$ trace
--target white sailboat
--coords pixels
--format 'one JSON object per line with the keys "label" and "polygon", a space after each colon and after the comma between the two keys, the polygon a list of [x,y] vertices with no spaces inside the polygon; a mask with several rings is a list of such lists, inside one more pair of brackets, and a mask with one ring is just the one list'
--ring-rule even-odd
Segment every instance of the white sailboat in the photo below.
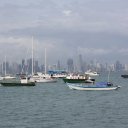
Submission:
{"label": "white sailboat", "polygon": [[4,76],[0,76],[0,80],[3,80],[8,79],[6,80],[12,79],[16,79],[16,77],[9,74],[7,74],[6,69],[6,56],[5,56],[4,69]]}
{"label": "white sailboat", "polygon": [[[46,66],[47,65],[47,62],[46,62],[46,49],[45,49],[45,73],[44,74],[42,72],[38,72],[34,74],[33,72],[33,59],[32,59],[32,76],[30,78],[31,81],[33,81],[33,82],[37,82],[37,83],[53,83],[53,82],[57,82],[57,79],[52,77],[51,75],[47,74],[47,66]],[[33,52],[32,52],[32,58],[33,58]],[[33,46],[32,46],[32,50],[33,50]],[[32,44],[33,45],[33,44]]]}
{"label": "white sailboat", "polygon": [[39,74],[38,72],[38,74],[39,78],[37,79],[36,80],[37,83],[50,83],[57,82],[57,79],[52,77],[51,75],[47,74],[47,65],[46,52],[46,47],[45,49],[45,73],[44,74],[42,73]]}

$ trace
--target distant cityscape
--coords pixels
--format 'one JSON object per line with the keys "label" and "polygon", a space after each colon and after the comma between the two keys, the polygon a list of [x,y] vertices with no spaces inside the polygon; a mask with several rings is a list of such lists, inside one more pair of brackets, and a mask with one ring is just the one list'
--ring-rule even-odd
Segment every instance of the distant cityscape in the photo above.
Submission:
{"label": "distant cityscape", "polygon": [[[88,70],[91,69],[89,70],[100,72],[104,72],[109,70],[114,71],[128,71],[128,64],[123,64],[119,61],[114,61],[116,62],[112,64],[108,64],[107,62],[104,64],[98,62],[94,62],[93,60],[89,62],[85,62],[87,61],[83,60],[82,55],[80,55],[79,54],[78,59],[77,63],[73,58],[68,58],[65,63],[66,64],[62,64],[60,60],[57,60],[59,61],[55,63],[57,64],[49,65],[49,63],[46,67],[47,67],[47,71],[52,70],[54,71],[59,70],[65,71],[71,73],[75,72],[79,72],[83,73]],[[31,74],[32,72],[32,58],[26,60],[24,59],[21,60],[21,63],[13,62],[11,63],[7,61],[1,62],[0,67],[1,67],[0,70],[1,75],[8,74],[13,74],[24,73]],[[40,65],[38,60],[33,60],[33,69],[34,73],[39,72],[43,72],[45,71],[45,61],[43,65]]]}

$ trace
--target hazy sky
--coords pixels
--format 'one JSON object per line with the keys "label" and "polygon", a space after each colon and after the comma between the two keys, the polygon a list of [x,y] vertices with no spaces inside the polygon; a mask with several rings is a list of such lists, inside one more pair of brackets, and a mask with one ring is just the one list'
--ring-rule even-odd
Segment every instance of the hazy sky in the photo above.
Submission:
{"label": "hazy sky", "polygon": [[128,0],[1,0],[0,3],[0,48],[1,62],[6,54],[8,61],[21,61],[22,58],[31,58],[31,53],[32,35],[34,38],[34,52],[36,58],[43,62],[44,54],[44,49],[47,48],[47,55],[48,61],[54,63],[58,60],[64,60],[71,57],[75,57],[79,54],[82,54],[84,59],[87,61],[93,59],[98,60],[96,61],[115,62],[117,59],[128,63]]}

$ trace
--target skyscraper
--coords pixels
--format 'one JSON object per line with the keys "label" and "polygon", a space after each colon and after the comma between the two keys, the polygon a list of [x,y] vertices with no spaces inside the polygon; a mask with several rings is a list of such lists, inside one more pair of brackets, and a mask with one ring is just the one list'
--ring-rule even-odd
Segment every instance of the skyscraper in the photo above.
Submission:
{"label": "skyscraper", "polygon": [[67,61],[68,71],[69,72],[71,73],[74,72],[74,66],[73,59],[69,58]]}

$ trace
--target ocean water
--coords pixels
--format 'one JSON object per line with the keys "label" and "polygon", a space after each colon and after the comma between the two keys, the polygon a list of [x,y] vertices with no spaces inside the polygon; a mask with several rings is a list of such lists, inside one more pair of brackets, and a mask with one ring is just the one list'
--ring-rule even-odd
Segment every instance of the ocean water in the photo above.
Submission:
{"label": "ocean water", "polygon": [[[6,87],[0,86],[0,128],[128,128],[128,79],[124,79],[120,77],[121,73],[114,73],[110,75],[110,80],[121,87],[120,89],[111,91],[84,91],[70,90],[61,79],[56,83],[47,83],[39,84],[34,87]],[[96,78],[96,81],[102,81],[107,80],[107,74],[103,74]]]}

